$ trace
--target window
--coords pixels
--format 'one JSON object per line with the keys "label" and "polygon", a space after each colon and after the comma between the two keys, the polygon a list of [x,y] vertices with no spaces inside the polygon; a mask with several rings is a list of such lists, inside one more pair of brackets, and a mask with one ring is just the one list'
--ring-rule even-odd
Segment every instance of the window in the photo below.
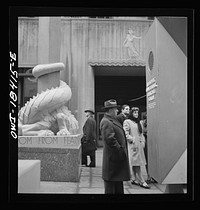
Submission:
{"label": "window", "polygon": [[34,78],[32,74],[32,68],[19,68],[18,70],[19,74],[18,87],[18,109],[22,108],[25,104],[28,101],[35,95],[37,94],[37,82]]}

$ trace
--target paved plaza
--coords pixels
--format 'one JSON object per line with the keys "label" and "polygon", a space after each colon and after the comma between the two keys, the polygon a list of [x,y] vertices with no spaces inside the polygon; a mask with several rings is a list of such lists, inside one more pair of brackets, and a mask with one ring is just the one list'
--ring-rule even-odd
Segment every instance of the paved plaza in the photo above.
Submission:
{"label": "paved plaza", "polygon": [[[101,176],[102,174],[102,160],[103,150],[102,148],[98,148],[96,152],[96,166],[95,168],[85,167],[81,167],[80,181],[78,182],[53,182],[41,181],[40,184],[40,193],[63,194],[104,194],[104,183]],[[150,183],[151,189],[146,189],[131,184],[130,181],[125,181],[124,184],[124,193],[127,194],[162,194],[163,192],[159,189],[157,188],[155,184],[151,183],[151,185]],[[146,179],[146,172],[145,168],[142,168],[142,171]]]}

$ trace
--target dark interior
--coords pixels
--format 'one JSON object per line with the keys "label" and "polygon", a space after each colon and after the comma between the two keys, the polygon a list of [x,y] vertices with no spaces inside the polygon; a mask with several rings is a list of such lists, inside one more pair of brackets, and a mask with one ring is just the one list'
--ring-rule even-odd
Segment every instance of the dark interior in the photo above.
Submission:
{"label": "dark interior", "polygon": [[[118,104],[120,105],[127,104],[131,106],[139,106],[141,110],[145,111],[146,103],[146,96],[145,98],[146,90],[146,81],[144,76],[95,76],[95,106],[97,110],[95,111],[100,111],[102,106],[103,106],[105,100],[112,99],[116,99]],[[140,99],[137,98],[143,97]]]}

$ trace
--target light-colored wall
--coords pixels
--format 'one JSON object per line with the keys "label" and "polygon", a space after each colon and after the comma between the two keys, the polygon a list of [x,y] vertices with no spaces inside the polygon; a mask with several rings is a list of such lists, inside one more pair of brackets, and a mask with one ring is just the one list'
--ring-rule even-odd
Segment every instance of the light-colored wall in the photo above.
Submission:
{"label": "light-colored wall", "polygon": [[38,39],[39,27],[39,23],[38,18],[18,18],[18,63],[19,67],[28,67],[36,65],[38,62]]}
{"label": "light-colored wall", "polygon": [[66,72],[61,73],[72,89],[72,98],[69,104],[70,110],[76,114],[76,110],[80,125],[82,126],[85,120],[84,110],[91,107],[95,109],[94,98],[94,73],[92,67],[88,63],[88,61],[95,61],[100,63],[107,61],[121,61],[129,59],[127,48],[122,45],[126,37],[129,28],[133,29],[136,33],[137,36],[142,36],[142,40],[135,40],[135,46],[140,53],[142,59],[144,59],[144,43],[143,38],[151,24],[149,21],[142,21],[98,20],[86,19],[82,20],[78,19],[71,19],[63,18],[61,30],[62,38],[61,43],[61,61],[66,64]]}

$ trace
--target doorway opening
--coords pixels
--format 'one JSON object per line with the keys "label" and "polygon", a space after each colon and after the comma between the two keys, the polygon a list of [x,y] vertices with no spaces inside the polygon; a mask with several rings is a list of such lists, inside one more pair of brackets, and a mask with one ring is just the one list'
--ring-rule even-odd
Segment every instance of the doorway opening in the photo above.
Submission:
{"label": "doorway opening", "polygon": [[122,106],[123,104],[127,104],[131,107],[136,106],[140,108],[140,114],[143,115],[146,111],[146,80],[145,67],[143,66],[97,66],[93,67],[94,71],[95,79],[95,116],[97,124],[97,146],[102,147],[102,142],[99,125],[102,118],[104,114],[104,112],[102,108],[104,104],[104,101],[111,99],[115,99],[117,101],[118,105]]}

